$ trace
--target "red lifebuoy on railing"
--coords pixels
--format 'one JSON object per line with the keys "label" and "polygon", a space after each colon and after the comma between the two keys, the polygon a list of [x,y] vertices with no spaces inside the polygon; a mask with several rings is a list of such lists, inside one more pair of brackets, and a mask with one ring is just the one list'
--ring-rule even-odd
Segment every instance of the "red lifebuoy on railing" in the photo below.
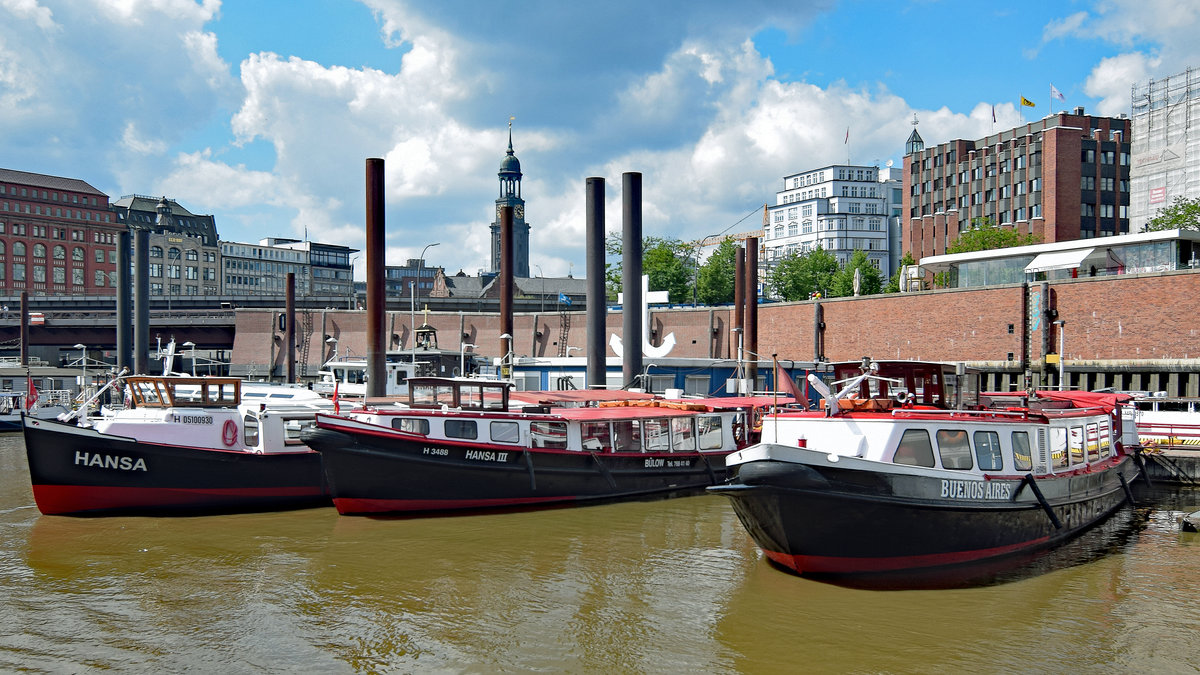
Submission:
{"label": "red lifebuoy on railing", "polygon": [[227,419],[224,423],[222,430],[222,441],[227,446],[232,446],[236,444],[237,440],[237,424],[231,419]]}

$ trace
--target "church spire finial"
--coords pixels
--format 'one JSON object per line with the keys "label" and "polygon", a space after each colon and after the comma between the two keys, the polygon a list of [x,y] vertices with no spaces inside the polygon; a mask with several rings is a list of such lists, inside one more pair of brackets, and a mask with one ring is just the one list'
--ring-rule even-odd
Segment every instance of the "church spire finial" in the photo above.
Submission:
{"label": "church spire finial", "polygon": [[515,116],[510,116],[508,123],[508,132],[509,138],[507,154],[513,155],[514,153],[512,142],[512,123],[514,119],[515,121]]}

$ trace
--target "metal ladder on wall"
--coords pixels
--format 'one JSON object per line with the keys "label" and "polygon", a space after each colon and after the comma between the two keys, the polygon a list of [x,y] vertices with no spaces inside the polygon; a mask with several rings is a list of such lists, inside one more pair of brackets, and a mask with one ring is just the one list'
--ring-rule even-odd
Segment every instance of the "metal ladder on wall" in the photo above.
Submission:
{"label": "metal ladder on wall", "polygon": [[558,344],[558,356],[563,357],[567,356],[567,341],[569,337],[570,327],[570,314],[564,309],[560,309],[560,334]]}
{"label": "metal ladder on wall", "polygon": [[302,314],[301,327],[302,343],[300,359],[299,375],[303,378],[307,376],[311,338],[313,331],[313,320],[311,311],[304,311]]}

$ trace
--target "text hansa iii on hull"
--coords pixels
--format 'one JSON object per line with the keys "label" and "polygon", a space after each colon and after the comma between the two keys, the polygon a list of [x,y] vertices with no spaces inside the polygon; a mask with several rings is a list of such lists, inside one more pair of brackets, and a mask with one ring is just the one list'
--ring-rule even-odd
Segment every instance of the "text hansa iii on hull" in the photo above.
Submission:
{"label": "text hansa iii on hull", "polygon": [[317,430],[304,433],[304,440],[320,453],[335,505],[342,514],[402,513],[546,506],[694,493],[725,479],[725,456],[747,445],[756,415],[764,406],[793,399],[767,397],[671,401],[620,391],[510,392],[510,382],[462,378],[413,378],[405,406],[377,406],[317,416]]}

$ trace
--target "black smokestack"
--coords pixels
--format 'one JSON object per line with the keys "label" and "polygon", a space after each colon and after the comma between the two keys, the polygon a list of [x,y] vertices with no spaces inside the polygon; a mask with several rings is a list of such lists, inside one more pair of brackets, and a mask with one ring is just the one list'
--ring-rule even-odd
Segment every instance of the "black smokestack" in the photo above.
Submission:
{"label": "black smokestack", "polygon": [[585,354],[587,358],[586,388],[603,388],[606,384],[606,305],[604,265],[605,211],[605,180],[599,177],[588,177],[586,181],[585,209],[586,213],[586,241],[587,309]]}
{"label": "black smokestack", "polygon": [[512,206],[502,206],[500,217],[500,245],[501,249],[500,274],[500,309],[501,333],[509,337],[501,339],[502,356],[502,368],[504,364],[512,365],[508,353],[512,351],[513,339],[513,280],[514,276],[513,263],[514,258],[513,243],[513,226],[514,210]]}
{"label": "black smokestack", "polygon": [[380,158],[367,158],[366,163],[366,287],[367,337],[367,378],[366,395],[370,397],[384,396],[386,392],[385,299],[384,285],[385,269],[384,178],[384,160]]}
{"label": "black smokestack", "polygon": [[290,272],[286,274],[285,307],[286,326],[285,335],[285,353],[287,373],[287,383],[292,384],[296,383],[296,342],[295,319],[296,314],[295,299],[295,272]]}
{"label": "black smokestack", "polygon": [[128,231],[118,233],[116,278],[117,282],[116,301],[116,340],[117,354],[116,365],[118,373],[126,369],[132,370],[133,363],[131,359],[133,334],[132,321],[132,301],[131,297],[132,283],[130,276],[130,235]]}
{"label": "black smokestack", "polygon": [[747,378],[751,380],[751,388],[757,388],[757,370],[758,350],[757,336],[758,282],[758,237],[748,237],[746,249],[746,285],[745,290],[746,312],[744,329],[745,333],[744,348],[751,353],[747,370]]}
{"label": "black smokestack", "polygon": [[149,231],[144,229],[136,229],[134,233],[134,370],[136,374],[147,374],[149,369],[149,286]]}
{"label": "black smokestack", "polygon": [[641,374],[643,367],[642,323],[641,304],[642,294],[642,174],[637,172],[627,172],[622,175],[623,229],[623,378],[625,387],[631,386]]}

